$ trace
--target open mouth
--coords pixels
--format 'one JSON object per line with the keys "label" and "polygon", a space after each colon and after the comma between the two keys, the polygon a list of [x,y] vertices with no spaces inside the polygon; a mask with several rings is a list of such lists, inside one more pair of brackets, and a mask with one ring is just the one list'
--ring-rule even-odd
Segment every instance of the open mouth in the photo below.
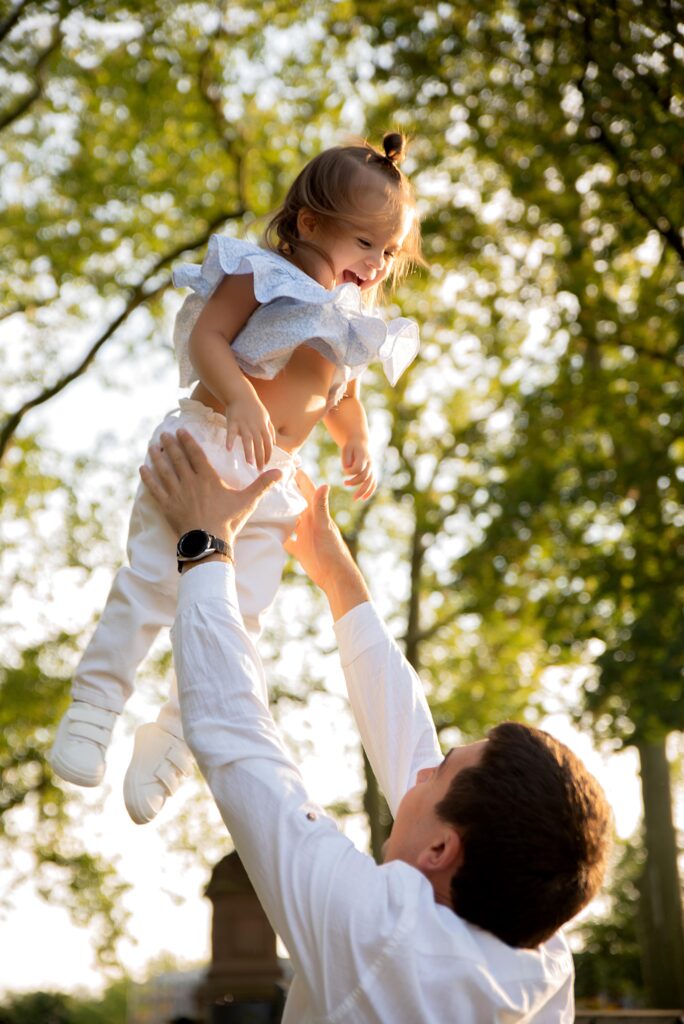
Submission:
{"label": "open mouth", "polygon": [[360,288],[366,283],[366,279],[360,277],[352,271],[348,269],[345,269],[342,276],[344,283],[352,283],[356,285]]}

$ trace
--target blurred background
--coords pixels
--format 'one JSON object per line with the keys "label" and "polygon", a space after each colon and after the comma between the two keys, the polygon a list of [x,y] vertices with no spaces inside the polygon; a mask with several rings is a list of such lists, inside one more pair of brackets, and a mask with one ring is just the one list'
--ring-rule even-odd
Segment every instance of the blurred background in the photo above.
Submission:
{"label": "blurred background", "polygon": [[[376,144],[393,128],[412,138],[405,167],[418,197],[427,267],[406,279],[386,306],[421,323],[421,355],[394,390],[372,369],[362,385],[382,484],[372,502],[358,508],[343,491],[337,453],[321,429],[302,453],[309,473],[336,486],[333,509],[397,638],[425,683],[444,746],[475,738],[506,717],[543,725],[578,752],[601,779],[615,808],[618,840],[608,887],[571,929],[579,999],[584,1006],[684,1007],[684,945],[677,826],[682,824],[684,457],[683,421],[684,5],[680,0],[397,2],[85,2],[0,2],[0,580],[0,873],[0,1021],[135,1022],[132,992],[169,972],[195,974],[208,959],[210,907],[202,895],[213,865],[232,848],[199,777],[190,781],[154,823],[140,829],[127,820],[120,791],[136,724],[152,718],[168,687],[170,656],[166,637],[154,647],[116,736],[103,789],[85,792],[55,780],[44,759],[68,700],[69,680],[124,554],[126,520],[149,433],[178,397],[170,331],[181,299],[169,276],[178,261],[199,261],[213,231],[256,240],[298,170],[321,149],[360,134]],[[271,675],[275,711],[312,790],[356,841],[378,855],[390,820],[349,722],[327,611],[296,568],[290,565],[261,647]]]}

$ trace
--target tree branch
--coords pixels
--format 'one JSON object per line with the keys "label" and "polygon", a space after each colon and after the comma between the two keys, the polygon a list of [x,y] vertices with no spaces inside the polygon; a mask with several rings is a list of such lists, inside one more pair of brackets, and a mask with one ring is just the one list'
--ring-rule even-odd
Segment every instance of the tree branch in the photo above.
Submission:
{"label": "tree branch", "polygon": [[218,27],[210,37],[200,59],[198,74],[198,87],[200,94],[211,112],[217,134],[225,149],[230,153],[230,146],[235,143],[238,137],[234,127],[225,118],[218,88],[211,75],[210,62],[214,55],[214,49],[215,43],[221,32],[220,22]]}
{"label": "tree branch", "polygon": [[419,631],[416,637],[416,642],[421,644],[425,641],[430,639],[441,630],[455,621],[458,617],[464,613],[462,608],[458,608],[453,610],[442,618],[435,621],[431,626]]}
{"label": "tree branch", "polygon": [[[670,114],[671,91],[665,80],[664,83],[664,93],[659,87],[648,75],[638,77],[639,85],[645,86],[654,98],[663,112],[667,114]],[[627,44],[622,31],[621,22],[621,15],[618,7],[617,0],[610,0],[610,6],[615,32],[619,46],[626,50]],[[631,57],[630,61],[633,65],[633,60]]]}
{"label": "tree branch", "polygon": [[8,15],[4,21],[0,22],[0,41],[2,41],[11,31],[17,23],[26,7],[33,1],[31,0],[21,0]]}
{"label": "tree branch", "polygon": [[420,644],[420,610],[421,600],[420,589],[425,548],[423,541],[423,534],[420,524],[420,511],[416,509],[410,556],[410,588],[406,631],[404,637],[405,657],[415,670],[419,671],[420,662],[419,658]]}
{"label": "tree branch", "polygon": [[93,343],[76,367],[58,379],[54,384],[45,388],[6,418],[0,430],[0,463],[3,458],[17,429],[27,414],[32,410],[48,402],[84,373],[93,361],[100,349],[137,308],[163,292],[169,287],[169,280],[149,291],[145,290],[145,282],[177,259],[183,252],[198,248],[206,243],[210,234],[219,226],[229,220],[241,217],[245,212],[241,207],[229,214],[223,213],[208,224],[202,235],[192,240],[181,243],[173,250],[160,257],[141,282],[130,291],[126,305],[122,312]]}
{"label": "tree branch", "polygon": [[[599,115],[595,113],[592,117],[592,121],[599,131],[599,138],[604,148],[611,156],[616,166],[624,173],[627,180],[625,188],[630,202],[635,211],[646,220],[652,230],[656,231],[677,254],[680,260],[684,261],[684,242],[669,216],[661,210],[655,198],[644,188],[641,194],[636,190],[627,170],[620,162],[620,153],[605,130]],[[655,208],[655,212],[649,210],[644,198]]]}
{"label": "tree branch", "polygon": [[347,532],[341,531],[344,540],[355,562],[357,562],[361,535],[366,519],[374,503],[375,498],[372,498],[363,504],[357,516],[352,529]]}
{"label": "tree branch", "polygon": [[608,339],[604,342],[599,340],[596,336],[587,331],[586,324],[582,324],[582,339],[589,345],[597,349],[613,346],[617,348],[624,347],[628,347],[632,349],[639,355],[656,361],[665,362],[671,365],[681,368],[681,364],[677,357],[678,350],[671,352],[661,352],[641,346],[637,345],[630,341],[621,341],[613,339]]}
{"label": "tree branch", "polygon": [[[586,112],[593,111],[588,116],[593,126],[598,130],[600,143],[612,159],[614,166],[626,176],[626,194],[635,212],[648,223],[649,227],[658,233],[677,254],[684,262],[684,242],[670,217],[661,209],[654,196],[644,189],[639,193],[630,178],[629,168],[625,166],[622,155],[604,128],[602,117],[597,110],[593,109],[585,84],[586,69],[578,83],[583,99]],[[586,63],[591,62],[601,66],[594,56],[590,16],[581,4],[577,4],[583,17],[583,33]]]}
{"label": "tree branch", "polygon": [[225,151],[237,161],[237,179],[238,193],[241,203],[246,206],[246,189],[244,140],[236,128],[225,117],[218,87],[212,77],[209,65],[213,56],[216,42],[224,33],[220,20],[200,58],[198,74],[198,91],[211,112],[216,132]]}
{"label": "tree branch", "polygon": [[28,94],[20,98],[13,108],[0,115],[0,131],[4,130],[11,124],[23,116],[36,100],[43,94],[44,82],[44,73],[45,66],[50,57],[62,43],[61,20],[53,28],[53,34],[50,44],[40,55],[33,65],[27,70],[35,75],[36,80]]}

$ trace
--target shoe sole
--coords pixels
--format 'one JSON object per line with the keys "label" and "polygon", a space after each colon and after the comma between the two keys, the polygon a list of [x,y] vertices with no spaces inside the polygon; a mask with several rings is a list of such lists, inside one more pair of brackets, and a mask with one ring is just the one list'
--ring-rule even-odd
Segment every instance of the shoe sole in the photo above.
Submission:
{"label": "shoe sole", "polygon": [[159,812],[155,812],[150,815],[142,812],[134,796],[130,791],[132,784],[127,785],[128,778],[125,778],[123,790],[125,807],[132,821],[138,825],[144,825],[154,820]]}
{"label": "shoe sole", "polygon": [[57,755],[54,756],[50,755],[47,760],[54,772],[63,780],[76,785],[87,788],[97,787],[101,783],[104,776],[104,769],[98,776],[86,775],[72,768]]}

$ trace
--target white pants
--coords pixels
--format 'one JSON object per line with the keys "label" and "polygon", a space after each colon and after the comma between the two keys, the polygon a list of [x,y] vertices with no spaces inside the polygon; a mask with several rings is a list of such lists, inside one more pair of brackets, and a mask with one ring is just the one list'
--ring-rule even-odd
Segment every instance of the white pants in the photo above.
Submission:
{"label": "white pants", "polygon": [[[128,564],[116,573],[102,616],[77,669],[72,685],[72,698],[120,713],[134,686],[136,672],[160,629],[171,625],[174,621],[179,576],[175,554],[177,537],[166,523],[146,488],[141,484],[135,497],[127,544]],[[307,504],[293,480],[300,460],[276,446],[267,468],[279,468],[284,475],[263,498],[236,538],[234,547],[239,605],[247,629],[255,636],[259,634],[261,617],[275,598],[286,556],[283,546]],[[230,453],[225,448],[226,429],[225,418],[197,401],[184,398],[156,429],[150,443],[157,443],[162,432],[174,433],[183,426],[201,445],[214,468],[231,487],[244,488],[260,474],[256,467],[246,463],[239,438]],[[168,732],[183,737],[175,678],[170,697],[158,716],[158,723]]]}

